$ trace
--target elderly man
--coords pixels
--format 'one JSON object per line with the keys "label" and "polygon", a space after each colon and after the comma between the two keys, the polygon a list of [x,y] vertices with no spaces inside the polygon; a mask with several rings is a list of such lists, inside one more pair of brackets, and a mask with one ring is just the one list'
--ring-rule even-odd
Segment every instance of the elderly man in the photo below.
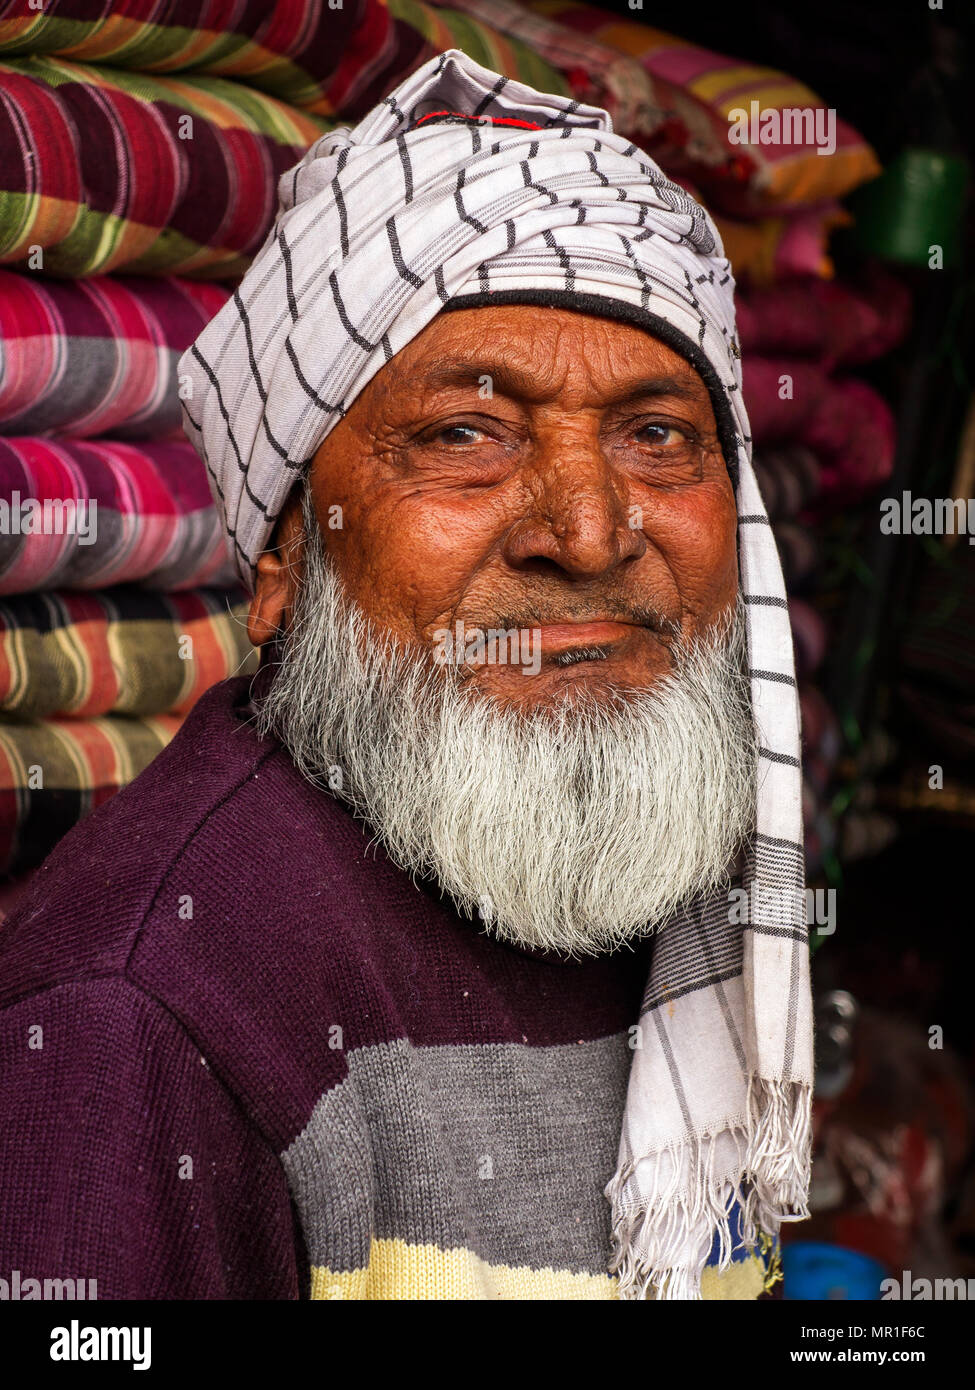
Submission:
{"label": "elderly man", "polygon": [[806,1214],[812,1034],[803,905],[797,700],[782,579],[751,465],[728,266],[711,220],[599,111],[504,80],[453,50],[421,68],[354,129],[330,132],[282,182],[279,220],[238,291],[184,360],[187,428],[205,460],[241,575],[254,594],[248,632],[263,653],[259,675],[214,687],[153,766],[59,845],[0,938],[0,1266],[25,1276],[96,1279],[99,1298],[754,1298],[773,1283],[779,1223]]}

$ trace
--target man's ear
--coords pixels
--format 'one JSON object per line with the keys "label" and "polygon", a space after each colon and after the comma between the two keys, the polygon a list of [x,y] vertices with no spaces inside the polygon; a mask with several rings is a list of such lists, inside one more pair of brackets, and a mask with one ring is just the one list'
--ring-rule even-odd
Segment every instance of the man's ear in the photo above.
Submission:
{"label": "man's ear", "polygon": [[247,625],[248,637],[253,645],[259,647],[270,641],[285,628],[296,592],[304,546],[304,534],[301,499],[302,489],[300,483],[292,491],[279,517],[268,548],[257,558],[255,592],[251,603]]}

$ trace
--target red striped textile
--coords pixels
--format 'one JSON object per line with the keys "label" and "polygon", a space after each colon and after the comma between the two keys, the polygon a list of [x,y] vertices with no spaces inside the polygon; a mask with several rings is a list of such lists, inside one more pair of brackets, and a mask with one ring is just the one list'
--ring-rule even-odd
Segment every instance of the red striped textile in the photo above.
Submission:
{"label": "red striped textile", "polygon": [[152,78],[45,58],[14,60],[0,69],[0,261],[55,275],[74,277],[121,270],[131,274],[190,273],[215,278],[239,276],[264,239],[275,213],[277,181],[326,127],[321,120],[240,85],[215,78]]}
{"label": "red striped textile", "polygon": [[0,4],[0,54],[11,56],[66,54],[76,61],[163,75],[182,71],[236,79],[291,104],[331,109],[356,76],[360,83],[385,70],[395,53],[399,37],[393,17],[383,0],[343,0],[340,6],[321,0],[238,0],[98,0],[46,0],[39,11],[23,0],[7,0]]}
{"label": "red striped textile", "polygon": [[[244,0],[231,6],[224,0],[113,0],[46,0],[41,11],[31,9],[25,0],[0,0],[0,57],[62,55],[72,61],[164,76],[181,73],[234,79],[295,106],[326,116],[346,118],[363,114],[401,80],[433,54],[456,46],[487,67],[544,89],[562,93],[564,65],[556,60],[552,68],[531,44],[497,31],[488,12],[475,19],[453,7],[443,11],[420,0],[299,0]],[[576,69],[575,81],[584,68],[575,58],[570,66]]]}
{"label": "red striped textile", "polygon": [[201,589],[169,594],[156,593],[130,586],[120,586],[94,594],[63,591],[16,596],[0,601],[0,713],[7,718],[30,719],[58,716],[91,717],[111,713],[145,716],[163,713],[186,713],[209,686],[233,675],[257,672],[257,652],[248,641],[245,625],[248,608],[242,589]]}
{"label": "red striped textile", "polygon": [[107,435],[149,439],[182,434],[178,394],[177,359],[226,301],[229,291],[216,285],[168,277],[155,280],[145,277],[97,277],[71,282],[0,270],[0,433],[42,435],[56,431],[71,436]]}
{"label": "red striped textile", "polygon": [[57,587],[93,589],[135,580],[160,589],[178,589],[232,582],[233,574],[201,460],[187,441],[132,444],[112,440],[79,441],[0,437],[0,595]]}
{"label": "red striped textile", "polygon": [[[698,182],[710,206],[738,216],[823,203],[839,197],[881,172],[872,148],[855,129],[837,118],[835,125],[835,150],[828,157],[819,155],[814,144],[782,141],[737,143],[731,139],[730,111],[750,111],[754,101],[762,113],[792,109],[827,110],[826,103],[804,84],[779,71],[716,53],[632,19],[570,0],[526,0],[531,12],[614,48],[638,61],[652,80],[658,99],[673,117],[661,134],[664,143],[647,147],[672,178],[683,173]],[[465,9],[485,0],[450,0]],[[747,34],[743,33],[742,47],[748,49]]]}
{"label": "red striped textile", "polygon": [[7,875],[32,869],[41,863],[53,846],[84,816],[108,800],[138,775],[173,738],[184,716],[162,715],[144,719],[116,716],[86,720],[63,719],[0,724],[0,873]]}

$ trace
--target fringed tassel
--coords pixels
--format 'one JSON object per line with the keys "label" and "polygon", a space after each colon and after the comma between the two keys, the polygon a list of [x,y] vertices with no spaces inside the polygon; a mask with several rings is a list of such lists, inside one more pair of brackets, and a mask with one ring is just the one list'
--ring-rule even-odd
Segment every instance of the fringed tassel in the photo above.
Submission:
{"label": "fringed tassel", "polygon": [[811,1157],[811,1087],[793,1082],[768,1081],[750,1076],[748,1089],[749,1141],[745,1156],[745,1175],[748,1185],[742,1210],[742,1232],[747,1243],[753,1246],[758,1229],[776,1235],[781,1223],[808,1218],[808,1187]]}
{"label": "fringed tassel", "polygon": [[[775,1250],[764,1242],[776,1240],[781,1222],[806,1218],[811,1138],[811,1088],[797,1083],[770,1082],[750,1077],[748,1089],[747,1123],[670,1145],[657,1153],[626,1163],[607,1185],[606,1194],[612,1204],[613,1256],[609,1271],[617,1275],[619,1296],[623,1300],[700,1300],[701,1278],[717,1236],[719,1270],[728,1269],[736,1246],[730,1218],[736,1202],[741,1216],[741,1245],[753,1252],[757,1244],[765,1255],[766,1287],[775,1282]],[[639,1166],[652,1197],[634,1203],[633,1178]],[[719,1175],[715,1171],[719,1148],[733,1147],[721,1155]],[[737,1179],[727,1176],[733,1166]]]}

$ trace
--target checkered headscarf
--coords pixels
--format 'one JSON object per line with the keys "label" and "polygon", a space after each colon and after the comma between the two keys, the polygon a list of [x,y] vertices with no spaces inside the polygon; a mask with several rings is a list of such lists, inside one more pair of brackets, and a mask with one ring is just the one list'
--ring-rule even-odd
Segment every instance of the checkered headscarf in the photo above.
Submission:
{"label": "checkered headscarf", "polygon": [[692,905],[658,935],[632,1065],[617,1170],[605,1189],[613,1212],[614,1264],[623,1297],[694,1298],[713,1247],[725,1268],[739,1234],[749,1248],[805,1211],[809,1172],[812,1029],[804,894],[798,704],[787,606],[777,553],[752,468],[747,416],[743,404],[731,274],[717,231],[703,209],[635,146],[614,133],[606,112],[507,80],[452,49],[422,66],[355,127],[326,133],[281,181],[278,221],[236,293],[180,362],[193,387],[183,402],[187,432],[204,458],[241,577],[247,585],[292,486],[369,380],[449,303],[532,302],[579,308],[641,324],[689,359],[709,387],[738,505],[740,581],[747,617],[752,703],[761,743],[756,832],[736,884],[745,890],[745,913],[731,911],[726,893]]}

